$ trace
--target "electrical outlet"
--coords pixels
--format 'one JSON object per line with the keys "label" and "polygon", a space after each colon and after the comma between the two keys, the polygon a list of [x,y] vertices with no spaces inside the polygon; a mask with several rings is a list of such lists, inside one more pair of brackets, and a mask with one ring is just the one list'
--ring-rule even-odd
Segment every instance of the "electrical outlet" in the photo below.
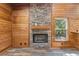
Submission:
{"label": "electrical outlet", "polygon": [[22,45],[22,43],[19,44]]}
{"label": "electrical outlet", "polygon": [[26,42],[23,44],[26,45]]}

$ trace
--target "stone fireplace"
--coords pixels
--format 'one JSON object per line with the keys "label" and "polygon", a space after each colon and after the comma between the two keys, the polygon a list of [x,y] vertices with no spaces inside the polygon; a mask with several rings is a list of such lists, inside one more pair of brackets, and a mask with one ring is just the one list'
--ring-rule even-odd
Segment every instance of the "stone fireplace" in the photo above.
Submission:
{"label": "stone fireplace", "polygon": [[30,46],[33,48],[49,48],[51,45],[51,4],[30,4]]}
{"label": "stone fireplace", "polygon": [[30,43],[31,47],[40,48],[46,48],[50,47],[51,41],[51,35],[49,30],[32,30],[31,39],[31,45]]}

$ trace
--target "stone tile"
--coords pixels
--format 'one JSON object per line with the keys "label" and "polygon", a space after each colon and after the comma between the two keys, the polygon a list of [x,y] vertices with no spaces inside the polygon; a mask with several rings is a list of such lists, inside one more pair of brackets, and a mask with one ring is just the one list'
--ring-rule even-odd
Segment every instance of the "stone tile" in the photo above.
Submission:
{"label": "stone tile", "polygon": [[37,49],[33,48],[35,49],[31,48],[14,48],[7,50],[5,53],[1,54],[0,55],[3,56],[79,56],[79,51],[75,49]]}

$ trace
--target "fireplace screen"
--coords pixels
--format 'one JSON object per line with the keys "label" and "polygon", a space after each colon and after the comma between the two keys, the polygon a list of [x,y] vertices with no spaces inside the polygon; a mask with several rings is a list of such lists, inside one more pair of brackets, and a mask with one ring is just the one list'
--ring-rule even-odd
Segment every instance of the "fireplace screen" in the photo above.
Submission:
{"label": "fireplace screen", "polygon": [[48,34],[33,34],[33,43],[47,43],[48,41]]}

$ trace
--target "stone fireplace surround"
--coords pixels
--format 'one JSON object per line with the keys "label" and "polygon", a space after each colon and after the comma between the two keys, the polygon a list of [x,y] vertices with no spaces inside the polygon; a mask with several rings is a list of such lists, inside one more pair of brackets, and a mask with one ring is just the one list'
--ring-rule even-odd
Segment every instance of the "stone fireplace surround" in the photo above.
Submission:
{"label": "stone fireplace surround", "polygon": [[[42,29],[43,28],[37,29],[32,29],[32,26],[49,26],[49,28],[51,28],[51,4],[30,4],[30,47],[35,48],[47,48],[51,47],[51,29]],[[33,41],[33,35],[36,34],[47,34],[48,35],[47,40],[49,41],[45,42],[35,43]]]}
{"label": "stone fireplace surround", "polygon": [[[31,39],[30,44],[31,42],[30,46],[36,48],[49,48],[51,45],[51,35],[49,30],[32,30]],[[33,40],[33,34],[47,34],[48,36],[47,40],[49,41],[47,42],[42,42],[44,43],[38,42],[40,43],[34,43]]]}

